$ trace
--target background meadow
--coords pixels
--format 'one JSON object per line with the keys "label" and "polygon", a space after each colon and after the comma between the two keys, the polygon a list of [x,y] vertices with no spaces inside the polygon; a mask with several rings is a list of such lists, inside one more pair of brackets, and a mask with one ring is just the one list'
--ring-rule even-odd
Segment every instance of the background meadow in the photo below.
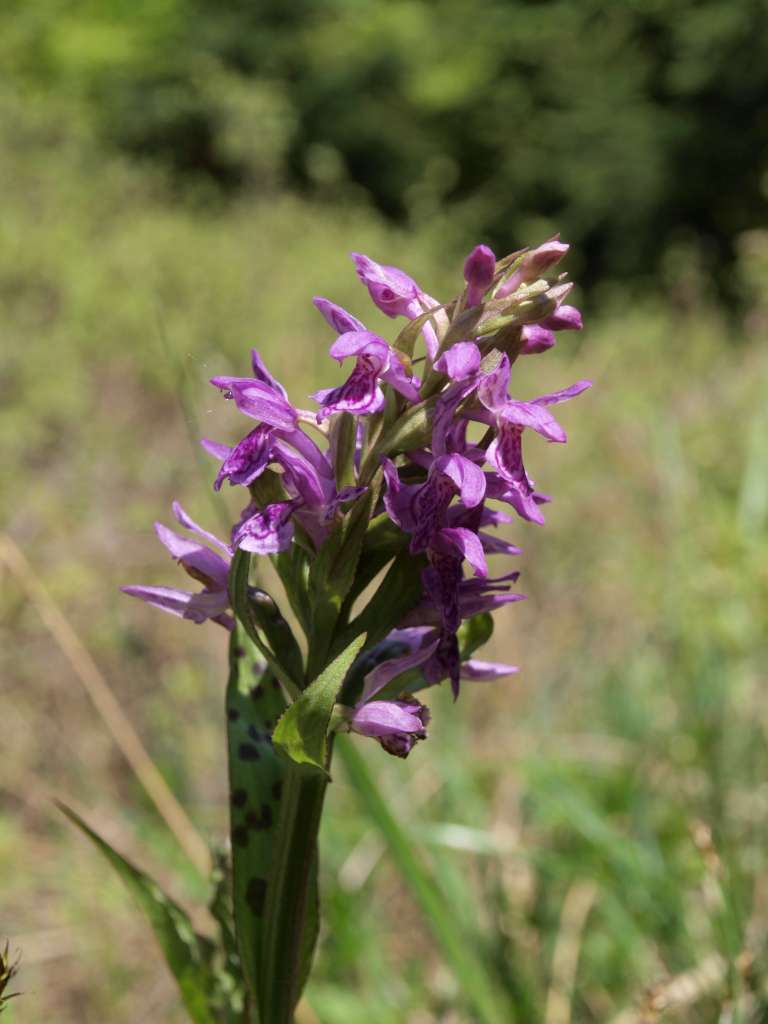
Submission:
{"label": "background meadow", "polygon": [[[182,903],[207,895],[121,755],[47,624],[40,583],[72,624],[200,832],[215,846],[225,837],[224,633],[165,617],[118,593],[122,582],[172,583],[176,571],[151,530],[175,498],[212,529],[238,498],[209,490],[213,468],[195,438],[237,439],[238,420],[206,382],[216,372],[244,373],[254,344],[296,401],[339,378],[326,353],[332,336],[309,300],[326,294],[392,337],[393,323],[372,312],[347,255],[353,249],[407,269],[431,294],[448,297],[459,288],[463,255],[480,240],[506,252],[559,231],[574,245],[566,265],[578,282],[586,329],[542,358],[516,365],[515,394],[527,398],[589,376],[595,389],[562,410],[568,446],[527,443],[538,486],[555,495],[546,527],[513,523],[527,601],[501,610],[488,654],[522,666],[515,680],[432,696],[433,735],[404,763],[357,744],[440,886],[462,933],[518,1007],[517,1024],[768,1021],[768,703],[765,698],[768,609],[768,230],[767,14],[758,0],[598,4],[590,0],[537,3],[304,0],[291,6],[186,0],[137,3],[10,0],[0,11],[0,528],[0,692],[4,754],[0,785],[0,932],[23,957],[9,1024],[182,1021],[175,987],[123,885],[52,805],[55,796],[72,804],[111,842],[166,883]],[[339,762],[321,840],[325,925],[299,1024],[462,1024],[473,1021],[430,929]]]}

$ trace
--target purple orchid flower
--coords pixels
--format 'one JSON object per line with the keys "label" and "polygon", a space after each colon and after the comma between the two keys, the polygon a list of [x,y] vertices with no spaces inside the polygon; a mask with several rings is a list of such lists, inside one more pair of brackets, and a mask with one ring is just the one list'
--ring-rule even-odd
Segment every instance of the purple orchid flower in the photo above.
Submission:
{"label": "purple orchid flower", "polygon": [[[419,668],[427,685],[433,685],[448,677],[448,671],[437,656],[441,642],[440,631],[429,626],[394,629],[380,646],[384,650],[391,648],[398,652],[394,656],[380,662],[365,676],[361,704],[370,701],[388,684],[410,670]],[[506,677],[519,671],[516,666],[503,663],[489,662],[470,658],[460,664],[460,678],[470,681],[490,681]]]}
{"label": "purple orchid flower", "polygon": [[447,525],[449,506],[455,496],[459,496],[463,509],[473,509],[482,502],[485,491],[485,475],[479,467],[464,456],[453,454],[440,456],[433,460],[424,483],[419,485],[403,485],[393,464],[388,460],[382,460],[387,489],[384,501],[390,517],[406,532],[411,534],[410,551],[415,552],[426,550],[429,565],[423,574],[425,591],[439,610],[442,630],[433,656],[439,664],[442,676],[450,676],[454,694],[458,694],[460,672],[458,646],[455,635],[460,623],[459,593],[463,575],[462,565],[465,558],[478,576],[487,576],[487,566],[482,541],[474,531],[466,527]]}
{"label": "purple orchid flower", "polygon": [[198,542],[181,536],[160,523],[154,524],[157,536],[172,556],[192,578],[203,584],[203,589],[195,594],[175,588],[134,585],[123,586],[121,590],[171,614],[199,623],[210,619],[230,630],[234,628],[234,621],[229,614],[228,574],[232,552],[230,547],[194,522],[182,508],[178,502],[174,502],[172,507],[175,518],[182,526],[201,537],[209,544],[220,549],[221,554]]}
{"label": "purple orchid flower", "polygon": [[274,427],[285,429],[293,429],[298,422],[298,411],[276,391],[267,385],[255,379],[226,376],[219,376],[211,379],[211,383],[224,391],[226,398],[234,400],[238,409],[245,414]]}
{"label": "purple orchid flower", "polygon": [[[211,380],[255,425],[234,447],[205,439],[202,446],[221,463],[213,485],[218,492],[224,482],[248,488],[252,496],[231,533],[231,547],[202,529],[174,504],[176,520],[197,536],[190,540],[156,523],[158,537],[181,566],[203,586],[197,594],[165,587],[124,587],[124,591],[178,616],[233,627],[227,586],[233,549],[271,556],[300,542],[302,565],[308,568],[350,505],[370,488],[375,488],[375,543],[400,548],[383,514],[407,537],[411,554],[420,556],[421,598],[381,643],[362,657],[374,657],[359,703],[337,712],[343,728],[376,739],[388,752],[404,758],[427,733],[429,711],[409,693],[382,700],[382,687],[409,672],[407,689],[449,680],[456,698],[462,681],[488,681],[517,673],[517,667],[470,658],[462,663],[459,641],[461,622],[525,598],[513,590],[519,572],[489,576],[489,557],[519,555],[520,548],[493,530],[515,518],[485,503],[490,499],[505,502],[522,518],[541,524],[548,497],[537,490],[522,461],[522,434],[530,428],[551,442],[564,443],[566,434],[549,409],[590,387],[588,380],[526,402],[508,395],[511,356],[495,349],[498,331],[491,321],[468,328],[466,337],[438,354],[449,323],[448,312],[483,304],[487,295],[503,301],[491,307],[519,327],[517,354],[532,354],[553,347],[557,331],[582,329],[580,312],[565,303],[573,285],[547,276],[569,248],[557,238],[502,262],[510,269],[497,285],[496,256],[486,245],[475,246],[464,262],[465,291],[452,306],[442,306],[401,270],[353,253],[356,270],[377,308],[389,316],[423,320],[430,393],[422,403],[420,380],[411,374],[411,359],[331,300],[317,296],[313,304],[337,335],[329,354],[341,363],[351,357],[355,365],[344,385],[316,392],[317,413],[297,408],[253,349],[251,377],[219,376]],[[399,443],[380,457],[385,487],[380,495],[368,453],[394,435]],[[401,432],[392,431],[404,414],[404,401],[386,393],[385,384],[419,409]],[[385,410],[386,429],[377,441],[363,418]],[[270,490],[256,485],[269,468]],[[491,429],[469,434],[474,421]],[[401,444],[406,437],[418,438],[412,450]],[[304,432],[311,425],[323,440]],[[265,506],[260,495],[273,494]],[[421,432],[431,422],[431,436]]]}
{"label": "purple orchid flower", "polygon": [[529,402],[515,401],[507,393],[510,376],[509,358],[505,355],[497,369],[483,378],[477,385],[477,395],[486,411],[470,411],[468,415],[495,427],[497,434],[487,450],[487,459],[510,492],[514,492],[514,499],[510,501],[522,517],[536,521],[542,521],[538,511],[534,485],[526,473],[522,457],[522,433],[527,428],[534,430],[550,442],[563,443],[568,439],[566,433],[546,407],[572,398],[590,387],[592,382],[583,380],[558,392],[542,396]]}
{"label": "purple orchid flower", "polygon": [[[509,603],[515,603],[526,599],[525,595],[511,592],[511,586],[519,577],[519,572],[513,572],[497,578],[473,578],[460,580],[458,584],[458,605],[459,617],[463,621],[483,612],[491,612]],[[443,610],[439,604],[440,596],[434,589],[430,590],[430,582],[427,577],[424,581],[424,597],[410,612],[406,614],[398,625],[400,629],[427,626],[439,628],[443,621]]]}
{"label": "purple orchid flower", "polygon": [[[207,451],[223,461],[214,485],[217,490],[227,476],[233,484],[250,484],[270,465],[280,466],[282,484],[289,498],[259,510],[252,502],[245,508],[239,524],[233,529],[232,542],[234,547],[260,554],[271,554],[288,549],[295,533],[292,518],[298,520],[319,548],[329,533],[336,515],[341,506],[361,495],[366,488],[350,487],[337,491],[332,463],[313,441],[300,430],[281,431],[261,425],[232,449],[209,441],[202,442]],[[267,438],[254,443],[252,436],[265,429]]]}
{"label": "purple orchid flower", "polygon": [[299,420],[299,411],[288,401],[285,389],[267,370],[257,350],[252,349],[251,355],[254,374],[252,378],[225,376],[218,376],[211,379],[212,384],[223,391],[226,398],[234,400],[237,407],[241,412],[273,427],[288,430],[295,428]]}
{"label": "purple orchid flower", "polygon": [[330,349],[331,356],[341,362],[349,356],[356,357],[356,366],[348,380],[340,387],[318,391],[313,396],[322,406],[316,417],[319,423],[336,412],[347,412],[359,415],[368,415],[379,411],[384,406],[384,394],[379,384],[380,380],[385,381],[412,402],[419,402],[418,382],[416,378],[408,376],[399,354],[383,339],[371,332],[363,330],[347,332],[339,336]]}
{"label": "purple orchid flower", "polygon": [[206,451],[223,461],[214,483],[214,490],[219,491],[224,481],[228,478],[231,485],[249,486],[260,476],[270,463],[272,456],[272,444],[275,432],[273,427],[266,424],[259,424],[232,448],[204,439],[200,442]]}
{"label": "purple orchid flower", "polygon": [[352,252],[351,256],[359,278],[367,288],[371,298],[377,307],[389,317],[403,316],[413,319],[421,315],[423,311],[420,300],[424,293],[412,278],[399,268],[383,265],[362,254]]}
{"label": "purple orchid flower", "polygon": [[418,741],[427,738],[427,729],[430,719],[429,709],[413,696],[403,695],[400,699],[360,703],[353,709],[349,722],[349,730],[360,735],[375,738],[388,753],[405,759]]}
{"label": "purple orchid flower", "polygon": [[[421,290],[415,281],[399,268],[382,265],[362,254],[352,253],[352,259],[361,282],[366,286],[375,305],[389,317],[405,316],[409,319],[416,319],[425,312],[438,306],[438,302]],[[430,359],[434,359],[439,347],[439,340],[431,323],[427,322],[423,327],[422,332]],[[434,317],[447,325],[447,318],[444,312],[437,312]]]}
{"label": "purple orchid flower", "polygon": [[406,485],[401,482],[397,470],[391,460],[384,458],[382,462],[387,489],[384,500],[386,509],[393,521],[412,537],[410,548],[412,552],[426,550],[435,535],[445,524],[445,516],[452,500],[457,494],[465,508],[472,508],[480,504],[485,492],[485,478],[481,469],[462,455],[452,454],[438,457],[432,461],[426,480],[423,484]]}

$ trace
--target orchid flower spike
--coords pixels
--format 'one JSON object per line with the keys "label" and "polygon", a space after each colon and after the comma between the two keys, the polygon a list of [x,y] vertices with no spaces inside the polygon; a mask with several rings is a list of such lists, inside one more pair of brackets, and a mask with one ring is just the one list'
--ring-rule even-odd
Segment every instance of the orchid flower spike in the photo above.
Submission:
{"label": "orchid flower spike", "polygon": [[[199,587],[189,591],[159,585],[123,587],[127,593],[176,616],[200,623],[210,620],[257,644],[275,677],[285,683],[298,707],[304,691],[351,642],[357,652],[324,708],[337,704],[328,726],[376,740],[386,752],[404,758],[428,735],[429,711],[417,693],[445,682],[454,693],[518,673],[517,666],[475,658],[475,636],[489,634],[498,609],[525,599],[515,588],[520,572],[508,563],[523,551],[506,530],[544,522],[543,508],[551,499],[537,488],[522,454],[531,432],[556,445],[566,442],[566,431],[551,410],[591,387],[586,379],[529,400],[516,393],[512,367],[518,356],[540,355],[554,346],[557,332],[582,329],[581,313],[567,302],[572,286],[559,270],[569,246],[556,237],[500,260],[487,245],[476,245],[465,259],[454,298],[442,303],[429,295],[407,272],[359,253],[352,254],[355,270],[375,307],[389,317],[415,321],[388,339],[366,328],[364,318],[319,295],[312,302],[335,335],[328,354],[348,372],[341,384],[331,376],[315,394],[316,412],[299,408],[253,349],[249,376],[216,376],[211,382],[242,416],[240,434],[228,443],[204,438],[201,445],[219,463],[211,484],[243,495],[242,511],[225,542],[201,528],[175,502],[173,514],[187,536],[156,523],[157,538]],[[254,589],[247,573],[252,558],[269,557],[307,642],[297,645],[281,612],[281,600]]]}

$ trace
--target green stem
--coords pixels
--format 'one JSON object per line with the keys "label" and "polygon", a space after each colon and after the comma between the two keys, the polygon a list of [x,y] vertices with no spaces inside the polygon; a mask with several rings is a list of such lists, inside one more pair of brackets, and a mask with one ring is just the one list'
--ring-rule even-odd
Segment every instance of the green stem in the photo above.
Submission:
{"label": "green stem", "polygon": [[317,841],[324,798],[328,780],[322,773],[293,765],[284,783],[269,889],[267,893],[265,931],[266,939],[260,987],[261,1019],[270,1024],[292,1024],[295,1010],[308,969],[317,929],[316,883]]}

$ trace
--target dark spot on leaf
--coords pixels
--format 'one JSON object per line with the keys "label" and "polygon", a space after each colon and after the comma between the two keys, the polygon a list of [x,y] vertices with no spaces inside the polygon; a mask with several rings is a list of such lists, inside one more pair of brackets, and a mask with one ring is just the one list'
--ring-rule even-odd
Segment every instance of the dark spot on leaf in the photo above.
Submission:
{"label": "dark spot on leaf", "polygon": [[242,826],[237,826],[232,831],[232,839],[235,844],[242,847],[247,847],[249,839],[247,827]]}
{"label": "dark spot on leaf", "polygon": [[234,790],[231,795],[231,801],[234,807],[244,807],[247,802],[247,792],[243,789],[239,788]]}
{"label": "dark spot on leaf", "polygon": [[277,678],[273,678],[272,683],[273,689],[278,690],[280,690],[280,684],[278,679]]}
{"label": "dark spot on leaf", "polygon": [[235,648],[234,654],[237,659],[244,657],[246,652],[243,647],[237,646],[239,647]]}
{"label": "dark spot on leaf", "polygon": [[264,692],[263,686],[259,684],[250,688],[250,697],[254,700],[258,700],[263,696]]}
{"label": "dark spot on leaf", "polygon": [[240,715],[239,711],[236,708],[230,707],[227,710],[227,717],[229,721],[236,721]]}
{"label": "dark spot on leaf", "polygon": [[238,749],[238,755],[240,759],[247,761],[253,761],[259,759],[260,755],[258,749],[253,744],[247,743],[242,743]]}
{"label": "dark spot on leaf", "polygon": [[248,827],[256,831],[266,830],[272,827],[273,819],[271,807],[267,804],[261,804],[260,814],[250,810],[245,817],[245,822]]}
{"label": "dark spot on leaf", "polygon": [[255,916],[259,917],[263,915],[267,887],[265,879],[260,878],[252,878],[249,882],[246,891],[246,900],[251,911]]}
{"label": "dark spot on leaf", "polygon": [[282,795],[282,781],[278,780],[279,781],[274,782],[272,788],[272,795],[274,800],[279,801]]}

